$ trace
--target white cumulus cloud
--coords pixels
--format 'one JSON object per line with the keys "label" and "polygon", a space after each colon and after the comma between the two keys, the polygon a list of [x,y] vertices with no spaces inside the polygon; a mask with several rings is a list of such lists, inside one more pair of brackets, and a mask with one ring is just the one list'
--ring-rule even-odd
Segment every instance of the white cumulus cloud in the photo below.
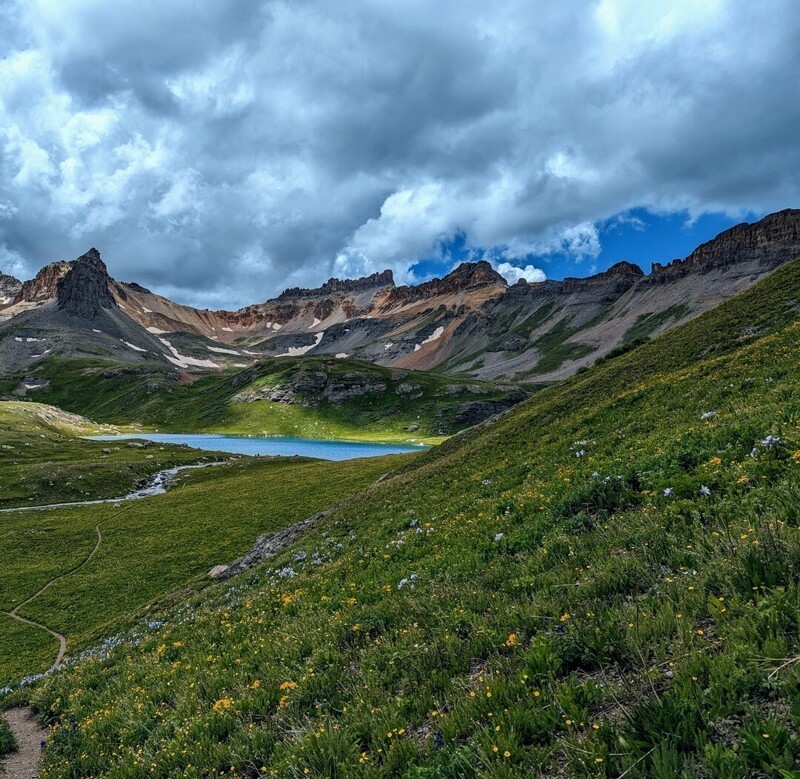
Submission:
{"label": "white cumulus cloud", "polygon": [[514,284],[521,280],[531,283],[540,282],[546,280],[546,275],[544,271],[531,265],[523,267],[519,267],[507,262],[496,263],[495,268],[499,274],[503,276],[509,284]]}

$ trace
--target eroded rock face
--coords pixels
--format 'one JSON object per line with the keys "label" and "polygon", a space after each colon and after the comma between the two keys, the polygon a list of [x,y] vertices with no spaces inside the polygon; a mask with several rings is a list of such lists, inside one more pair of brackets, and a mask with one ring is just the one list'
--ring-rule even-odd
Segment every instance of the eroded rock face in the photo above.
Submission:
{"label": "eroded rock face", "polygon": [[270,534],[259,536],[250,551],[227,566],[220,564],[209,571],[209,575],[219,580],[225,580],[243,572],[274,556],[279,552],[289,547],[314,525],[331,512],[327,510],[311,516],[307,519]]}
{"label": "eroded rock face", "polygon": [[485,260],[473,263],[463,263],[450,273],[440,279],[436,279],[414,286],[394,287],[386,297],[383,303],[384,308],[394,305],[443,296],[489,287],[495,287],[502,290],[509,286],[503,277]]}
{"label": "eroded rock face", "polygon": [[547,281],[521,285],[516,285],[511,289],[518,296],[524,296],[527,290],[534,290],[545,291],[557,295],[571,295],[576,293],[585,292],[597,296],[618,296],[629,289],[644,277],[644,273],[638,265],[623,261],[612,266],[606,271],[582,278],[568,277],[560,281]]}
{"label": "eroded rock face", "polygon": [[110,278],[105,265],[96,249],[91,250],[71,264],[70,271],[57,283],[56,296],[59,308],[74,316],[86,320],[94,320],[101,308],[109,309],[117,306],[109,288]]}
{"label": "eroded rock face", "polygon": [[39,303],[54,299],[56,295],[58,282],[71,270],[71,263],[58,261],[47,265],[38,272],[34,279],[23,282],[13,303]]}

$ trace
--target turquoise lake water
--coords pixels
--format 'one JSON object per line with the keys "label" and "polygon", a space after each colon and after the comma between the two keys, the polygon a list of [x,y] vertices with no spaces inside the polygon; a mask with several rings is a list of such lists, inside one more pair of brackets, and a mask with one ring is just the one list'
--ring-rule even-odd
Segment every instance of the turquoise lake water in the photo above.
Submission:
{"label": "turquoise lake water", "polygon": [[341,460],[413,452],[417,452],[426,448],[422,446],[409,446],[291,437],[257,437],[202,434],[139,433],[113,436],[89,436],[92,440],[115,441],[134,439],[142,439],[160,443],[185,444],[193,448],[249,455],[284,456],[298,455],[329,460]]}

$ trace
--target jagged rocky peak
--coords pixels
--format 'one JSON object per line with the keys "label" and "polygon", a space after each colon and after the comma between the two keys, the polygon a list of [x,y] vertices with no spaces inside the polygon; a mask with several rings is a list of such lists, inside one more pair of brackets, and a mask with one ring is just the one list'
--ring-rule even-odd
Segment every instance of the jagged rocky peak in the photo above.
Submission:
{"label": "jagged rocky peak", "polygon": [[365,291],[385,287],[394,287],[393,271],[388,269],[381,272],[377,272],[362,278],[351,280],[341,280],[337,278],[331,278],[319,288],[309,289],[296,287],[285,290],[278,299],[321,296]]}
{"label": "jagged rocky peak", "polygon": [[19,293],[22,287],[22,282],[18,279],[12,276],[0,272],[0,307],[10,305],[15,299]]}
{"label": "jagged rocky peak", "polygon": [[109,288],[110,278],[105,264],[96,249],[91,250],[70,264],[70,270],[57,284],[57,298],[59,308],[76,317],[87,320],[96,319],[100,309],[108,309],[117,306]]}
{"label": "jagged rocky peak", "polygon": [[58,282],[68,273],[72,264],[64,261],[56,261],[45,266],[36,274],[35,278],[24,282],[15,298],[13,303],[42,303],[56,297],[56,290]]}
{"label": "jagged rocky peak", "polygon": [[491,265],[488,261],[483,260],[476,262],[466,262],[461,264],[439,281],[443,286],[454,291],[459,291],[482,286],[498,284],[502,286],[507,286],[507,282]]}

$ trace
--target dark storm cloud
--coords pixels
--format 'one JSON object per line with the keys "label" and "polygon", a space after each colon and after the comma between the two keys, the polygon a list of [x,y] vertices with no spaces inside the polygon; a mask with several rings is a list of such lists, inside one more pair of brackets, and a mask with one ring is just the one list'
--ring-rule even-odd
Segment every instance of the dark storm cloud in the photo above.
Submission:
{"label": "dark storm cloud", "polygon": [[668,212],[764,212],[798,203],[800,92],[800,23],[791,0],[747,3],[736,0],[641,2],[627,0],[557,4],[545,2],[256,2],[252,0],[119,0],[18,0],[5,5],[0,29],[6,54],[0,68],[0,269],[27,276],[46,261],[99,247],[117,278],[133,279],[187,302],[215,307],[260,301],[287,285],[318,283],[333,274],[352,275],[391,266],[402,276],[419,257],[434,255],[443,240],[460,233],[477,256],[483,251],[513,279],[510,261],[527,265],[559,249],[577,258],[597,256],[600,246],[596,223],[636,206]]}

